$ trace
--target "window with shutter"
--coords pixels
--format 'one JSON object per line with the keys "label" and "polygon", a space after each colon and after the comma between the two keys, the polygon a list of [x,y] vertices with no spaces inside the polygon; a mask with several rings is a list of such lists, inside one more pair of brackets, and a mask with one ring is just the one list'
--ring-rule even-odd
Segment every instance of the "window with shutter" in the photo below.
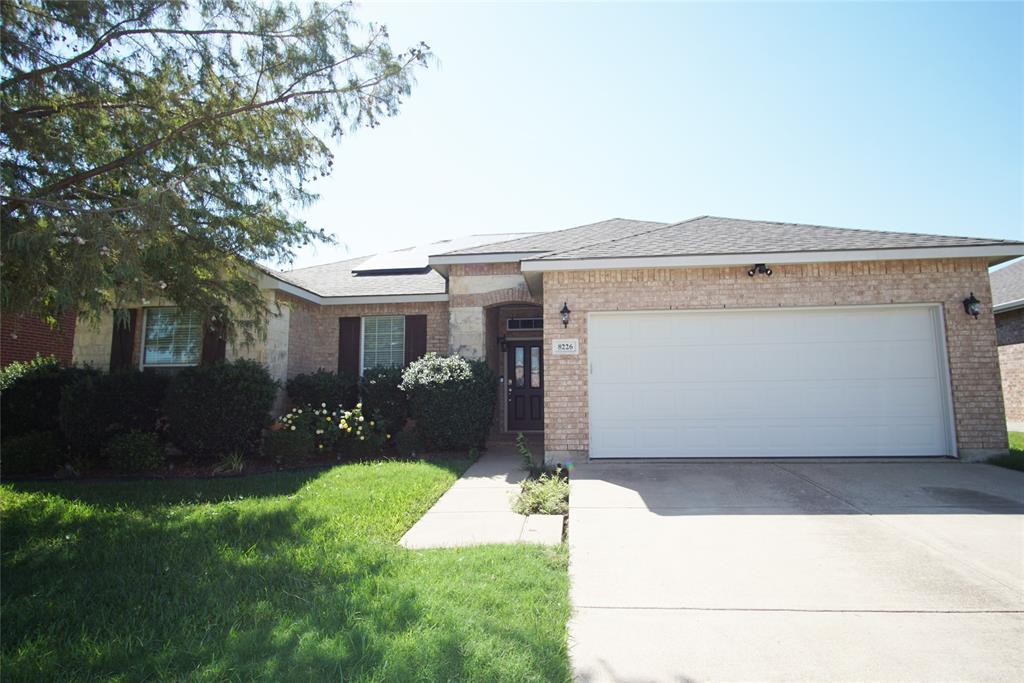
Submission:
{"label": "window with shutter", "polygon": [[378,367],[403,367],[405,359],[405,317],[400,315],[392,316],[372,316],[364,317],[362,321],[362,370]]}
{"label": "window with shutter", "polygon": [[142,363],[144,367],[175,367],[196,365],[199,363],[204,330],[198,313],[186,312],[174,307],[145,308],[145,319]]}

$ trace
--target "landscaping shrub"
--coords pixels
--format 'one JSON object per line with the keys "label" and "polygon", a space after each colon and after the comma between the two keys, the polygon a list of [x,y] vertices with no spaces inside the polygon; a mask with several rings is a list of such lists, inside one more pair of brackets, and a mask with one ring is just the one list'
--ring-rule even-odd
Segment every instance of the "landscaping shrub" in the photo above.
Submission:
{"label": "landscaping shrub", "polygon": [[0,430],[5,438],[34,431],[57,431],[59,427],[58,407],[62,389],[74,383],[83,377],[97,375],[97,371],[86,368],[65,368],[53,357],[38,357],[32,361],[25,363],[16,362],[9,365],[0,372]]}
{"label": "landscaping shrub", "polygon": [[94,458],[99,454],[104,442],[114,435],[133,431],[154,433],[158,428],[162,414],[162,408],[170,378],[162,374],[134,370],[84,377],[63,389],[59,405],[60,427],[74,454]]}
{"label": "landscaping shrub", "polygon": [[396,453],[402,457],[411,457],[417,455],[422,449],[419,439],[417,429],[411,428],[400,432],[394,436],[394,442]]}
{"label": "landscaping shrub", "polygon": [[264,455],[279,465],[300,461],[312,455],[315,449],[315,442],[311,432],[296,425],[287,425],[282,428],[268,433],[264,442]]}
{"label": "landscaping shrub", "polygon": [[364,414],[373,416],[381,421],[385,429],[395,435],[402,430],[409,415],[409,403],[407,395],[401,388],[403,373],[402,368],[373,368],[365,371],[360,386]]}
{"label": "landscaping shrub", "polygon": [[156,434],[137,431],[129,432],[116,434],[109,439],[102,449],[103,460],[113,469],[125,472],[131,472],[154,469],[163,465],[165,461],[165,453]]}
{"label": "landscaping shrub", "polygon": [[523,480],[521,492],[513,504],[513,510],[520,514],[564,514],[568,512],[569,482],[562,477],[560,469],[551,474],[542,474],[536,479]]}
{"label": "landscaping shrub", "polygon": [[198,456],[221,456],[235,451],[250,452],[258,447],[261,430],[270,423],[269,413],[275,399],[277,385],[264,366],[252,360],[237,360],[206,366],[185,368],[171,378],[164,404],[165,412],[169,424],[168,433],[173,443],[188,454]]}
{"label": "landscaping shrub", "polygon": [[443,357],[435,353],[429,353],[408,366],[403,374],[402,388],[409,396],[412,417],[416,419],[418,433],[424,447],[434,450],[465,450],[484,447],[491,425],[496,397],[496,376],[484,361],[468,361],[458,356]]}
{"label": "landscaping shrub", "polygon": [[53,474],[64,462],[65,454],[59,434],[54,431],[34,431],[4,438],[0,452],[0,471],[4,476],[30,474]]}
{"label": "landscaping shrub", "polygon": [[300,374],[286,382],[286,391],[293,406],[318,406],[324,403],[332,408],[339,406],[350,408],[358,401],[358,387],[356,378],[346,373],[336,373],[321,369],[309,374]]}
{"label": "landscaping shrub", "polygon": [[340,438],[337,443],[337,450],[342,454],[355,457],[366,457],[378,455],[382,452],[384,446],[391,436],[380,423],[365,414],[361,403],[355,406],[351,411],[344,411],[338,415],[338,431]]}

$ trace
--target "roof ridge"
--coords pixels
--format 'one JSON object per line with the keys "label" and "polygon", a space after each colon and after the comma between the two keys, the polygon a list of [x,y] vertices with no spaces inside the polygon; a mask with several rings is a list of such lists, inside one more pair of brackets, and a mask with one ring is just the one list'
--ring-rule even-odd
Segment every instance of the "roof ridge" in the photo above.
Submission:
{"label": "roof ridge", "polygon": [[[639,223],[658,223],[660,227],[665,227],[671,224],[655,221],[651,221],[615,217],[593,222],[555,230],[527,232],[524,237],[519,237],[511,239],[488,243],[466,248],[467,249],[478,249],[505,244],[541,235],[547,236],[585,228],[589,228],[614,221],[631,221]],[[529,251],[535,251],[539,254],[550,253],[543,250],[526,250]],[[466,249],[459,249],[455,252],[464,252]],[[483,254],[490,252],[477,252]]]}
{"label": "roof ridge", "polygon": [[[672,223],[662,223],[654,221],[636,221],[639,222],[646,222],[659,223],[657,227],[628,235],[574,246],[571,250],[553,250],[539,255],[534,258],[544,258],[550,255],[560,253],[565,253],[585,248],[601,245],[609,244],[627,239],[631,239],[662,230],[669,229],[690,222],[704,218],[708,218],[707,214]],[[608,219],[611,220],[634,220],[632,219]]]}
{"label": "roof ridge", "polygon": [[713,216],[709,215],[701,217],[716,219],[749,223],[760,223],[773,225],[805,227],[865,233],[897,235],[911,235],[921,237],[946,237],[1004,243],[1012,243],[1017,241],[999,238],[979,237],[973,237],[962,235],[946,235],[935,233],[929,233],[911,232],[886,229],[856,228],[823,225],[814,223],[804,223],[768,220],[737,218],[726,216]]}

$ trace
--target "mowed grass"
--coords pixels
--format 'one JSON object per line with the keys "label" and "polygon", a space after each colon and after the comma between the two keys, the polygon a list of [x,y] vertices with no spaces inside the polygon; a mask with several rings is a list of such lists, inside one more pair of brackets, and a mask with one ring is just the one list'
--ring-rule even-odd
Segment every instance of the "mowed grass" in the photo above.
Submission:
{"label": "mowed grass", "polygon": [[283,473],[228,480],[21,484],[0,486],[2,680],[96,680],[564,681],[570,679],[565,628],[569,613],[566,549],[523,545],[413,552],[396,545],[400,537],[447,488],[469,463],[376,463],[343,465],[324,473]]}
{"label": "mowed grass", "polygon": [[994,457],[989,459],[987,463],[1007,468],[1024,471],[1024,433],[1020,432],[1009,432],[1009,445],[1010,449],[1008,454]]}

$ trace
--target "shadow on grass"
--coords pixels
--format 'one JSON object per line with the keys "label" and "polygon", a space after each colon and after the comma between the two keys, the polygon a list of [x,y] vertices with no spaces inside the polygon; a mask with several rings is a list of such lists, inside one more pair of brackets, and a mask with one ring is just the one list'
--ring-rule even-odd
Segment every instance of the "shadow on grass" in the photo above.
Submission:
{"label": "shadow on grass", "polygon": [[[483,548],[475,552],[417,555],[362,532],[365,516],[379,513],[373,506],[393,495],[389,487],[363,483],[359,509],[336,509],[337,485],[284,475],[284,481],[234,489],[242,480],[217,482],[203,497],[225,501],[216,505],[170,505],[130,493],[131,484],[68,484],[24,487],[50,496],[29,495],[4,502],[1,564],[3,680],[52,680],[93,678],[226,680],[477,680],[568,679],[563,626],[568,613],[564,576],[539,549]],[[516,599],[536,574],[541,593],[555,593],[547,618],[528,617]],[[167,501],[190,502],[186,491],[164,492]],[[302,496],[289,496],[311,483]],[[168,482],[143,482],[165,488]]]}

